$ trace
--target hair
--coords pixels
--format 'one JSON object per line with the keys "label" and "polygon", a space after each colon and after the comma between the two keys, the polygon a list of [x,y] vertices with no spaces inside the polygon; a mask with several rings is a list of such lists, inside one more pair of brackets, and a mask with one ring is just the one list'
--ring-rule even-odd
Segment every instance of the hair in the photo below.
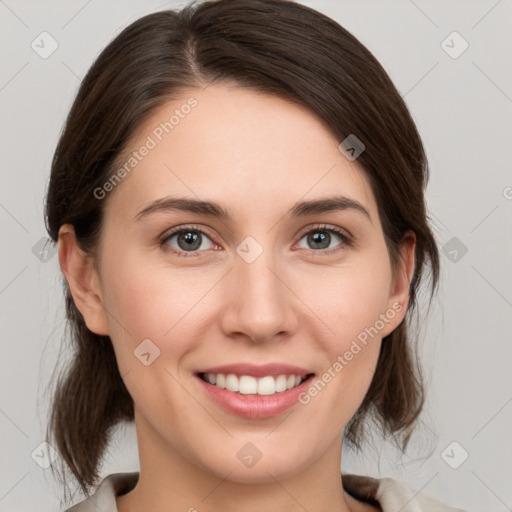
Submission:
{"label": "hair", "polygon": [[[416,307],[418,287],[429,270],[430,301],[437,289],[439,274],[439,252],[428,222],[424,194],[429,172],[426,155],[418,131],[404,101],[380,63],[363,44],[335,21],[313,9],[290,0],[213,0],[189,3],[179,11],[167,10],[146,15],[122,30],[99,55],[84,78],[70,110],[53,157],[45,207],[46,230],[56,244],[60,227],[66,223],[73,225],[79,245],[89,255],[96,256],[105,204],[93,192],[110,178],[140,124],[159,107],[189,88],[219,83],[231,83],[301,104],[321,118],[339,142],[354,133],[366,146],[357,159],[375,197],[388,252],[394,271],[399,263],[399,250],[408,229],[416,234],[415,265],[410,284],[410,300],[405,320],[383,340],[374,376],[361,405],[345,429],[344,436],[350,446],[360,449],[369,418],[378,422],[382,432],[393,437],[404,451],[425,401],[422,375],[408,329],[411,311]],[[71,362],[59,375],[53,392],[47,438],[61,452],[63,472],[71,473],[85,494],[97,483],[99,467],[115,425],[134,418],[133,401],[121,378],[110,338],[90,332],[72,298],[68,284],[63,277],[67,320],[73,349]]]}

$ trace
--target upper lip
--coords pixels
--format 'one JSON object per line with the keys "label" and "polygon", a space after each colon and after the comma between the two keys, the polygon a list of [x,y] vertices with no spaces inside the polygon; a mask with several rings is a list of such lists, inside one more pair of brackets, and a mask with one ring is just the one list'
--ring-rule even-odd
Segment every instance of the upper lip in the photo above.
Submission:
{"label": "upper lip", "polygon": [[212,374],[233,374],[239,376],[246,375],[256,377],[288,375],[297,375],[302,376],[314,373],[306,369],[292,365],[287,364],[273,363],[261,365],[256,365],[249,363],[235,363],[207,368],[199,370],[197,373]]}

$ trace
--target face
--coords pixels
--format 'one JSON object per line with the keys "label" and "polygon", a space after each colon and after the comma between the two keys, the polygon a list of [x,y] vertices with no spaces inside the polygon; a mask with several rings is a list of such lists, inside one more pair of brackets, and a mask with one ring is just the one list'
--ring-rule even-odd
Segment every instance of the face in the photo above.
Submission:
{"label": "face", "polygon": [[[261,482],[289,476],[340,450],[343,429],[362,401],[374,374],[382,338],[397,326],[405,314],[413,245],[403,252],[408,266],[403,274],[392,270],[373,193],[357,161],[350,161],[337,149],[339,144],[319,118],[305,108],[279,98],[233,86],[217,85],[188,91],[180,98],[161,107],[140,127],[129,148],[142,156],[118,184],[105,194],[105,217],[95,268],[84,274],[93,293],[80,297],[73,279],[73,295],[91,331],[111,336],[121,375],[134,401],[141,463],[166,457],[239,482]],[[215,203],[226,215],[204,207],[188,212],[186,202],[162,203],[170,198]],[[161,127],[177,111],[170,130]]]}

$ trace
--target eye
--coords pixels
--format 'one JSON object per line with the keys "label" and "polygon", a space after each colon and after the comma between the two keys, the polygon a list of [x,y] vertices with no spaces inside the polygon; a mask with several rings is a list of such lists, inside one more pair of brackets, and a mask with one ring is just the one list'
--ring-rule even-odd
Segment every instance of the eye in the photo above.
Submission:
{"label": "eye", "polygon": [[[348,246],[352,246],[352,239],[347,233],[339,228],[320,225],[308,231],[302,236],[301,240],[306,239],[306,243],[310,246],[305,248],[315,251],[324,250],[324,252],[330,253],[339,251]],[[334,247],[330,247],[333,240],[333,235],[343,242]]]}
{"label": "eye", "polygon": [[[208,241],[213,245],[214,245],[209,236],[201,230],[193,226],[185,226],[164,235],[164,236],[159,243],[169,249],[178,256],[183,257],[187,257],[196,256],[192,253],[202,250],[212,249],[212,247],[208,245]],[[171,242],[175,239],[174,243]]]}
{"label": "eye", "polygon": [[[200,256],[199,252],[210,249],[218,250],[214,247],[218,247],[204,231],[195,226],[186,226],[175,229],[169,233],[164,234],[160,241],[160,245],[180,257],[191,257]],[[343,230],[334,226],[319,225],[303,234],[300,240],[306,239],[306,243],[312,247],[305,247],[315,252],[334,253],[352,245],[352,239],[350,235]],[[333,240],[333,234],[342,242],[334,247],[330,247]]]}

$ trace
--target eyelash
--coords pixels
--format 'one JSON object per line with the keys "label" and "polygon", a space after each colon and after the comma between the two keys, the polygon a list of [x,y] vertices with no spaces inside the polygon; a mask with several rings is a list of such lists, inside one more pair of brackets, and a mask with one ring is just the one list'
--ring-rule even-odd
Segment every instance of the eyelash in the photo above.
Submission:
{"label": "eyelash", "polygon": [[[342,242],[338,247],[329,249],[317,250],[310,249],[314,253],[320,252],[330,255],[353,245],[353,239],[347,232],[335,227],[322,224],[316,226],[311,229],[300,234],[299,240],[301,240],[304,236],[314,232],[326,232],[338,234]],[[182,232],[197,232],[207,236],[216,244],[216,243],[212,236],[197,226],[191,225],[181,227],[163,235],[162,236],[159,241],[160,246],[165,246],[165,250],[168,250],[179,257],[197,257],[197,254],[204,251],[186,252],[188,251],[179,251],[167,244],[167,243],[173,236]]]}

